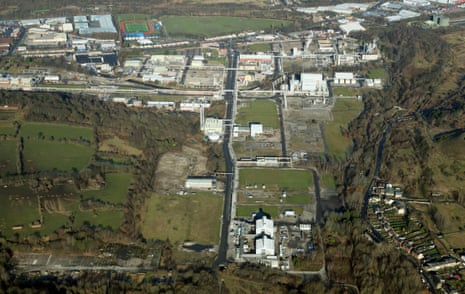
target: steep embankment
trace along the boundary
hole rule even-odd
[[[370,94],[365,101],[365,111],[350,125],[350,132],[353,136],[355,147],[350,161],[351,166],[346,173],[346,195],[348,202],[354,204],[356,208],[360,195],[352,193],[356,187],[364,184],[372,176],[377,149],[382,136],[388,125],[392,122],[392,129],[387,137],[382,156],[382,162],[379,175],[392,182],[401,184],[405,188],[408,195],[421,197],[429,195],[433,190],[460,196],[465,167],[464,161],[453,154],[450,148],[443,148],[448,144],[440,140],[433,140],[435,133],[464,127],[465,120],[463,114],[465,106],[463,99],[465,92],[465,85],[461,76],[463,65],[459,63],[463,49],[456,43],[463,38],[463,32],[454,31],[447,34],[438,30],[426,30],[399,25],[382,32],[370,32],[379,37],[379,43],[385,58],[385,64],[389,74],[388,89]]]

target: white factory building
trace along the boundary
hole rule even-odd
[[[216,178],[214,177],[209,176],[205,177],[199,177],[191,176],[186,179],[185,186],[185,188],[191,190],[212,190],[216,188]]]
[[[212,133],[222,133],[224,128],[224,121],[223,119],[211,118],[206,118],[204,123],[203,130],[205,134]]]
[[[262,255],[271,256],[275,254],[275,240],[273,239],[274,233],[274,224],[273,220],[269,218],[265,215],[260,218],[256,218],[255,221],[255,253],[257,255]]]
[[[263,124],[259,123],[251,123],[249,124],[250,130],[250,136],[254,138],[255,137],[259,135],[263,134]]]
[[[257,219],[255,223],[256,227],[256,235],[265,234],[271,237],[272,238],[274,234],[274,223],[272,219],[268,219],[266,216],[262,216],[264,217]]]
[[[273,256],[275,253],[275,241],[267,236],[266,235],[262,235],[255,239],[255,246],[256,254],[258,255]]]
[[[333,80],[334,85],[345,86],[352,86],[357,84],[357,81],[353,73],[349,72],[335,72],[334,77],[334,82]]]
[[[311,96],[328,96],[329,94],[328,89],[327,82],[324,78],[322,73],[302,73],[301,76],[300,82],[301,92],[305,92]]]

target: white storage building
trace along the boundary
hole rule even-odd
[[[356,85],[357,80],[355,78],[353,73],[349,72],[336,72],[334,76],[334,84],[337,85]]]
[[[328,89],[326,81],[323,77],[323,74],[319,73],[302,73],[301,76],[301,91],[306,92],[311,95],[316,96],[327,96],[328,94]]]
[[[264,236],[261,236],[255,240],[255,244],[256,254],[267,255],[265,256],[270,256],[275,254],[275,244],[274,240],[267,237],[268,236],[262,235]]]
[[[274,224],[272,219],[268,219],[265,215],[261,218],[256,220],[255,224],[256,226],[256,235],[259,235],[263,233],[271,237],[272,239],[274,232]]]
[[[187,189],[198,190],[211,190],[215,188],[216,188],[216,178],[214,177],[188,177],[186,180],[185,184],[185,188]]]

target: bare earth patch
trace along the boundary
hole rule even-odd
[[[206,151],[204,146],[197,144],[198,145],[183,146],[182,151],[178,152],[170,152],[163,155],[159,161],[156,173],[155,185],[157,192],[170,193],[176,192],[183,188],[187,176],[198,176],[205,175],[207,172],[206,163],[207,165],[207,157],[204,155]]]

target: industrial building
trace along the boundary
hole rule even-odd
[[[206,118],[203,126],[203,130],[205,134],[215,133],[219,133],[219,134],[223,133],[224,127],[224,121],[223,119],[213,118]]]
[[[211,103],[210,101],[205,99],[205,97],[201,99],[195,99],[191,101],[182,101],[180,104],[180,111],[200,112],[200,110],[203,106],[204,109],[208,109],[211,107]]]
[[[275,254],[275,243],[273,239],[264,234],[263,233],[262,235],[256,238],[255,241],[255,250],[257,255],[270,256],[276,255]]]
[[[67,41],[67,34],[58,32],[49,31],[46,29],[35,28],[31,28],[28,32],[24,43],[28,46],[44,46],[44,47],[64,45]]]
[[[111,15],[91,15],[87,18],[82,16],[75,16],[74,18],[75,24],[74,22],[75,27],[81,35],[88,35],[98,33],[117,33],[116,29],[113,23]]]
[[[268,218],[265,216],[261,217],[263,218],[259,218],[255,220],[256,231],[256,235],[265,234],[272,238],[274,234],[274,223],[272,219]]]
[[[254,71],[258,71],[272,74],[274,70],[274,57],[270,54],[240,54],[239,59],[239,69],[243,70]]]
[[[154,107],[158,109],[162,109],[164,108],[172,111],[173,110],[176,108],[175,102],[169,101],[147,101],[146,103],[147,107]]]
[[[300,85],[301,91],[311,96],[328,96],[329,94],[327,83],[327,82],[324,78],[322,73],[302,73],[300,79]]]
[[[84,54],[78,53],[74,55],[75,61],[81,65],[81,66],[89,68],[93,70],[110,71],[113,67],[118,65],[118,57],[116,53],[93,52],[92,54]]]
[[[250,136],[253,138],[259,135],[263,134],[263,124],[259,123],[249,123],[250,132]]]
[[[334,75],[334,82],[333,80],[334,85],[343,86],[353,86],[357,84],[357,81],[353,73],[349,72],[336,72]]]
[[[350,34],[351,32],[364,31],[366,30],[360,23],[355,21],[351,21],[340,25],[340,28],[344,34]]]
[[[191,190],[203,190],[203,191],[216,189],[216,178],[212,176],[204,176],[206,177],[198,176],[189,176],[191,177],[187,177],[185,184],[185,188]]]

